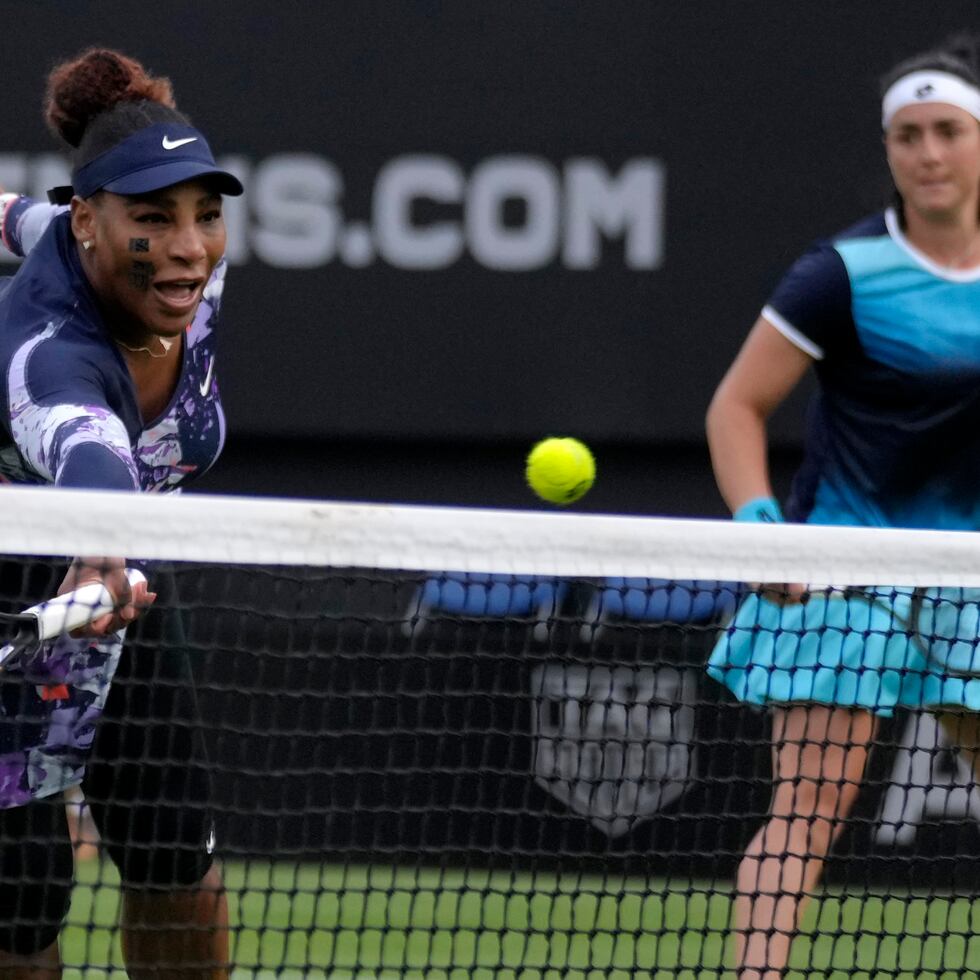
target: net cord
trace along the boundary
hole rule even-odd
[[[980,533],[774,524],[485,509],[350,503],[209,495],[136,494],[8,486],[0,489],[0,553],[30,555],[119,555],[133,559],[245,564],[506,573],[518,575],[585,577],[614,576],[834,585],[980,586]]]

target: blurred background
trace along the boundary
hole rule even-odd
[[[904,56],[978,22],[976,0],[921,4],[824,2],[529,2],[169,0],[152,5],[120,0],[6,0],[0,185],[38,195],[65,178],[65,161],[40,120],[44,76],[50,65],[92,43],[119,47],[174,81],[179,106],[207,133],[217,155],[247,183],[246,198],[227,202],[230,263],[217,370],[230,424],[227,451],[201,490],[346,499],[530,507],[540,506],[523,484],[523,459],[532,442],[547,434],[574,435],[590,443],[599,459],[599,482],[577,509],[676,515],[721,515],[704,442],[702,420],[710,395],[778,277],[809,241],[841,229],[884,202],[888,186],[879,136],[877,77]],[[774,423],[774,471],[780,489],[797,459],[804,391]]]
[[[41,121],[44,79],[51,66],[93,43],[120,48],[173,81],[179,106],[206,133],[219,161],[244,179],[246,196],[225,201],[230,265],[221,317],[217,373],[229,423],[226,452],[198,490],[364,501],[545,508],[524,484],[524,457],[544,435],[572,435],[589,442],[599,460],[597,485],[573,510],[721,517],[702,426],[711,395],[778,278],[812,240],[835,233],[885,204],[890,188],[881,142],[878,80],[894,63],[959,31],[980,29],[978,0],[915,3],[890,0],[482,0],[156,0],[4,0],[1,28],[0,186],[40,196],[68,179],[67,161]],[[497,895],[579,893],[583,868],[614,890],[618,872],[669,880],[643,909],[673,909],[683,963],[720,964],[728,905],[701,914],[684,877],[714,875],[719,896],[768,800],[770,747],[764,714],[739,706],[702,668],[736,597],[729,584],[334,570],[218,569],[184,568],[180,583],[215,783],[227,887],[241,897],[238,963],[268,966],[367,966],[399,938],[401,907],[382,869],[437,869],[410,886],[472,897],[473,923],[461,915],[429,941],[414,899],[406,959],[442,955],[453,965],[459,937],[496,935],[511,962],[520,963],[527,927],[492,912]],[[863,894],[878,880],[921,891],[974,887],[980,871],[980,805],[964,757],[944,747],[932,717],[903,712],[883,724],[865,793],[827,875]],[[556,951],[568,935],[589,963],[597,932],[635,936],[621,892],[605,904],[610,920],[540,916],[540,944]],[[774,485],[782,493],[799,458],[807,385],[772,420]],[[304,932],[296,891],[337,897],[340,919],[317,897],[311,944],[283,954],[267,938]],[[938,904],[935,962],[976,927],[972,898],[951,916]],[[630,963],[674,969],[669,936],[659,925]],[[90,919],[113,923],[115,908],[78,912],[76,963],[92,960]],[[879,933],[904,944],[916,920],[897,904]],[[500,870],[490,889],[443,873],[446,867]],[[878,922],[882,903],[855,905],[861,923]],[[540,870],[571,870],[573,883],[548,885]],[[819,942],[837,951],[842,929],[833,923]],[[266,885],[257,882],[254,854],[269,856]],[[312,856],[304,881],[294,876],[297,855]],[[106,880],[93,861],[81,884]],[[502,961],[492,944],[478,962]]]

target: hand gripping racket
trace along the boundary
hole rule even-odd
[[[0,673],[12,665],[20,656],[47,641],[82,627],[104,615],[112,613],[117,605],[104,585],[96,582],[30,607],[19,614],[0,614],[0,625],[9,624],[15,631],[13,638],[0,649]],[[146,581],[145,576],[137,569],[127,569],[126,574],[132,588]]]

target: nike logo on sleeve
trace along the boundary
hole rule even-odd
[[[209,363],[207,372],[204,381],[199,385],[199,390],[202,397],[206,397],[212,386],[214,367],[214,357],[212,357]]]

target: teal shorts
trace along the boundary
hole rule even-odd
[[[707,665],[708,674],[728,687],[739,700],[760,706],[803,702],[864,709],[889,717],[896,707],[980,710],[980,589],[927,589],[875,587],[814,593],[806,602],[782,605],[752,593],[744,599],[716,643]]]

